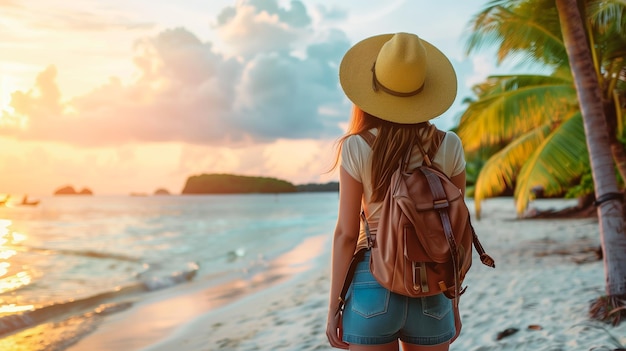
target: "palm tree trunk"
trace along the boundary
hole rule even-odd
[[[559,15],[561,28],[583,118],[587,144],[598,206],[599,228],[604,260],[606,292],[608,297],[600,298],[592,304],[591,311],[593,317],[611,321],[615,324],[619,323],[621,314],[626,315],[625,310],[618,307],[626,306],[626,236],[624,229],[621,195],[618,191],[611,152],[606,120],[604,114],[600,89],[587,41],[583,24],[576,0],[555,0]]]

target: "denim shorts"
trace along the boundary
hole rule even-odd
[[[371,345],[386,344],[399,339],[406,343],[421,345],[436,345],[450,341],[455,334],[454,314],[452,310],[452,301],[442,294],[420,298],[411,298],[391,292],[380,285],[369,271],[369,253],[368,251],[362,261],[357,264],[356,270],[346,298],[346,303],[343,315],[343,341],[353,344]]]

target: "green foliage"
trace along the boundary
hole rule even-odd
[[[297,191],[302,192],[335,192],[339,191],[339,182],[328,182],[323,184],[313,183],[303,184],[297,186]]]
[[[274,178],[245,176],[226,174],[203,174],[189,177],[182,192],[184,194],[224,194],[247,193],[285,193],[296,192],[296,187],[292,183]]]
[[[467,41],[467,54],[486,46],[495,46],[497,50],[497,56],[499,63],[511,56],[521,57],[524,61],[535,62],[539,61],[548,65],[559,66],[568,61],[562,39],[558,17],[553,0],[536,0],[532,1],[516,0],[493,0],[488,2],[483,11],[473,17],[470,27],[471,32]]]
[[[466,184],[469,186],[473,186],[476,182],[481,169],[484,166],[485,160],[481,159],[476,159],[472,161],[467,160],[466,165]]]
[[[588,164],[582,175],[578,183],[579,184],[572,185],[568,190],[565,195],[566,198],[579,198],[594,193],[594,184],[592,174]]]
[[[515,190],[516,206],[518,213],[522,213],[526,208],[533,195],[532,188],[541,187],[545,196],[559,196],[567,192],[567,190],[575,180],[581,177],[589,162],[584,130],[580,112],[575,112],[547,135],[545,139],[538,145],[529,158],[525,161],[518,174],[518,182]]]
[[[579,198],[587,196],[585,195],[593,194],[595,191],[594,183],[592,173],[588,163],[587,162],[585,169],[584,169],[580,178],[576,183],[570,186],[568,190],[564,196],[567,198]],[[624,181],[616,168],[615,174],[618,184],[619,188],[624,188]]]
[[[476,98],[467,98],[468,108],[461,117],[457,132],[463,141],[468,161],[468,183],[479,215],[481,199],[497,196],[514,186],[518,214],[522,213],[534,195],[533,189],[541,188],[545,196],[568,196],[585,195],[593,190],[593,182],[590,176],[586,140],[575,89],[561,32],[557,9],[553,0],[492,0],[471,20],[467,46],[468,54],[484,46],[496,47],[499,63],[514,56],[547,67],[548,75],[509,75],[491,76],[472,88]],[[625,135],[626,83],[622,76],[626,69],[626,2],[587,0],[581,3],[590,35],[589,40],[602,93],[606,116],[611,121],[612,131],[618,137]]]
[[[476,191],[474,195],[475,204],[477,213],[479,213],[481,208],[480,204],[483,199],[500,195],[507,189],[514,188],[517,179],[517,175],[529,156],[545,138],[545,134],[549,132],[549,128],[544,128],[531,131],[523,136],[514,140],[489,158],[482,169],[479,175],[476,186]]]
[[[489,76],[486,81],[473,88],[479,99],[469,105],[461,118],[458,133],[468,151],[473,151],[486,146],[502,145],[538,127],[558,123],[570,111],[575,108],[577,102],[575,90],[570,77],[566,79],[551,76],[535,75],[515,75]]]

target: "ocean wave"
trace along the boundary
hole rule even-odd
[[[104,293],[87,298],[51,304],[15,314],[0,317],[0,336],[8,335],[17,331],[38,325],[54,319],[65,319],[77,315],[81,315],[92,311],[95,315],[108,314],[126,309],[132,306],[132,302],[128,301],[106,302],[127,295],[133,291],[138,290],[131,286],[124,289]]]
[[[17,344],[20,350],[65,350],[69,347],[75,344],[88,334],[94,331],[102,322],[105,316],[128,309],[134,304],[129,301],[121,302],[103,304],[90,311],[60,319],[60,318],[53,319],[39,324],[33,327],[24,328],[15,333],[0,338],[0,350],[14,350]]]
[[[8,335],[20,330],[32,327],[54,319],[64,319],[79,315],[85,315],[91,313],[95,315],[105,315],[115,313],[132,307],[131,297],[138,294],[145,293],[170,287],[192,280],[196,275],[199,268],[198,264],[194,262],[188,262],[183,267],[176,269],[171,265],[163,266],[156,264],[152,265],[146,264],[146,270],[137,276],[137,281],[122,287],[115,287],[108,291],[80,299],[71,299],[67,301],[56,302],[41,306],[33,307],[33,309],[0,317],[0,336]]]
[[[4,245],[3,247],[24,252],[41,252],[49,254],[55,254],[71,256],[76,256],[92,258],[109,259],[131,262],[141,262],[140,258],[120,254],[93,250],[77,250],[54,248],[37,247],[25,245],[21,245]]]
[[[242,247],[235,249],[227,252],[226,257],[227,255],[227,261],[230,262],[236,261],[236,260],[245,256],[246,254],[246,249]]]
[[[155,264],[147,265],[147,269],[138,275],[138,279],[142,282],[147,290],[152,291],[166,288],[192,280],[196,275],[199,269],[199,265],[195,262],[187,262],[182,268],[172,272],[170,265],[164,267],[160,264]],[[164,269],[171,273],[162,274]]]

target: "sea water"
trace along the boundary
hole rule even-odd
[[[114,312],[128,307],[130,297],[134,301],[156,291],[200,280],[217,283],[261,271],[275,258],[289,251],[310,237],[332,233],[336,219],[338,198],[337,192],[320,193],[168,196],[66,196],[42,197],[39,206],[21,206],[17,204],[0,207],[0,338],[53,321],[59,323],[79,315],[84,319],[107,310]]]

